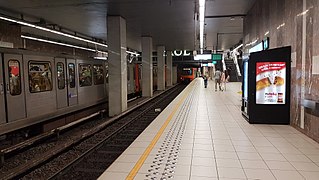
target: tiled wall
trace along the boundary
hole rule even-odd
[[[285,46],[292,46],[292,51],[291,87],[291,117],[291,125],[309,136],[319,142],[319,113],[307,108],[305,108],[301,105],[302,99],[307,99],[315,101],[319,101],[319,0],[256,0],[255,4],[249,12],[244,21],[244,41],[245,53],[250,47],[245,45],[256,40],[260,42],[266,37],[270,37],[270,48],[273,48]]]

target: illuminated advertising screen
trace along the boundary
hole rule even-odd
[[[256,104],[285,104],[286,94],[286,63],[284,62],[257,62],[256,65]]]
[[[243,87],[244,87],[243,91],[245,101],[246,100],[248,100],[248,61],[245,61],[244,64],[244,69],[243,67],[244,72]]]

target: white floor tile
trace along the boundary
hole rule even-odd
[[[277,161],[265,161],[267,165],[270,168],[268,169],[275,170],[296,170],[289,162]]]
[[[319,155],[308,155],[307,157],[312,161],[316,163],[318,163],[319,161]]]
[[[211,145],[212,147],[213,143],[211,139],[205,139],[195,138],[194,141],[195,144],[202,144]]]
[[[132,163],[126,163],[116,162],[118,163],[113,163],[107,170],[110,172],[116,172],[129,173],[134,166],[136,164]]]
[[[238,159],[238,157],[236,153],[234,152],[222,152],[216,151],[215,154],[215,158],[218,159]]]
[[[232,142],[234,146],[244,146],[253,147],[253,145],[250,141],[242,140],[233,140]]]
[[[237,178],[241,179],[242,177],[242,179],[246,178],[246,176],[243,170],[244,169],[238,168],[224,168],[218,167],[218,172],[219,178]]]
[[[319,165],[318,167],[315,163],[299,162],[291,162],[291,163],[297,170],[302,171],[314,171],[319,172]]]
[[[242,168],[242,167],[239,160],[235,159],[216,159],[217,163],[217,167],[220,168],[220,167],[233,168]]]
[[[262,159],[270,161],[287,161],[283,155],[275,153],[258,153],[261,155]]]
[[[207,177],[217,177],[217,173],[216,168],[204,166],[192,166],[191,169],[191,174],[192,176]]]
[[[265,180],[275,180],[275,178],[271,172],[270,170],[256,169],[244,169],[245,172],[248,179],[252,179]]]
[[[215,160],[214,158],[200,157],[193,157],[192,161],[192,165],[195,166],[216,166]]]
[[[205,150],[194,149],[193,152],[193,157],[198,157],[209,158],[213,158],[215,157],[214,152],[215,151]]]
[[[214,144],[214,149],[215,151],[228,152],[235,152],[235,150],[233,146],[232,145],[228,145]]]
[[[319,172],[315,172],[303,171],[299,171],[299,172],[302,176],[306,178],[306,180],[318,180],[319,178]]]
[[[174,171],[174,175],[179,176],[185,176],[189,177],[190,175],[191,169],[190,165],[177,165]]]
[[[293,162],[312,162],[308,157],[304,155],[288,154],[283,154],[283,155],[288,161]]]
[[[269,169],[265,163],[264,161],[260,160],[240,160],[241,164],[244,169]]]
[[[189,179],[189,176],[173,175],[173,178],[171,179],[178,180],[185,180]]]
[[[191,156],[183,156],[185,157],[181,156],[177,158],[177,164],[180,165],[191,165],[191,160],[192,160]]]
[[[191,175],[190,180],[218,180],[218,178],[206,177],[194,176],[192,176]],[[184,180],[188,179],[188,177],[184,179],[180,179],[182,180]],[[175,180],[175,178],[173,179]]]
[[[257,152],[255,148],[256,147],[244,146],[234,146],[234,147],[237,153],[238,152],[249,152],[256,153]]]
[[[260,160],[262,159],[258,153],[244,152],[237,152],[237,154],[240,160]]]
[[[277,148],[273,147],[256,147],[257,151],[260,153],[280,153]]]
[[[272,172],[276,178],[278,180],[304,180],[304,177],[297,172],[299,171],[290,171],[276,170],[272,170]]]
[[[192,147],[194,148],[192,149],[203,150],[213,151],[213,146],[212,145],[202,144],[196,144]]]

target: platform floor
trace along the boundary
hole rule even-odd
[[[98,179],[142,179],[215,180],[238,179],[293,180],[298,179],[319,180],[319,144],[304,135],[288,125],[251,125],[241,115],[240,107],[241,103],[240,83],[228,83],[226,92],[214,91],[213,81],[209,81],[208,88],[204,88],[202,79],[198,78],[193,81],[156,119],[108,169]]]

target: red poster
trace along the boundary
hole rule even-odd
[[[286,89],[286,63],[284,62],[257,62],[256,65],[256,104],[285,104]]]

